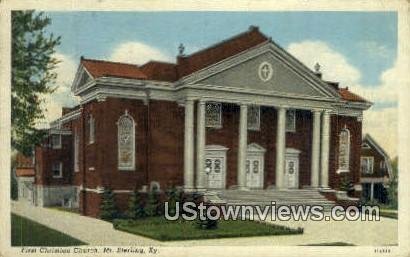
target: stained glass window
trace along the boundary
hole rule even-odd
[[[247,116],[248,129],[253,130],[259,130],[260,128],[260,107],[258,106],[249,106],[248,109],[248,118]]]
[[[350,144],[350,134],[349,130],[345,129],[344,129],[340,132],[339,137],[339,170],[342,171],[348,171],[349,169],[349,164]]]
[[[206,126],[209,127],[221,127],[222,125],[222,115],[221,104],[219,103],[207,103],[206,106]]]
[[[134,122],[131,116],[126,112],[118,121],[118,168],[125,170],[133,170],[135,167],[135,131]]]
[[[295,132],[296,130],[296,117],[295,110],[287,110],[286,113],[286,131],[289,132]]]

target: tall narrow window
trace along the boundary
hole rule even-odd
[[[90,144],[94,143],[95,139],[95,121],[94,117],[90,114],[88,121],[89,131],[89,144]]]
[[[62,176],[62,162],[56,162],[52,164],[52,174],[53,178],[62,178],[63,174]]]
[[[135,170],[135,130],[134,121],[127,111],[125,111],[125,114],[120,117],[117,124],[118,128],[118,168],[121,170]]]
[[[339,135],[339,167],[338,172],[347,172],[349,171],[350,153],[350,133],[348,129],[344,128],[345,129],[342,129]]]
[[[248,124],[248,129],[251,130],[259,130],[260,128],[260,107],[258,106],[249,106],[248,111],[248,116],[247,120]]]
[[[79,172],[79,135],[77,130],[75,130],[74,139],[74,170],[75,172]]]
[[[286,132],[295,132],[296,130],[296,115],[295,110],[287,110],[286,113]]]
[[[218,128],[222,127],[222,115],[221,104],[219,103],[207,103],[206,106],[206,127],[213,127]]]

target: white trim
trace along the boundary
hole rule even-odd
[[[80,108],[66,114],[50,123],[50,127],[59,129],[61,126],[63,124],[72,120],[79,118],[81,114],[82,108]]]
[[[269,81],[272,77],[273,73],[273,69],[271,64],[269,62],[265,61],[263,61],[259,66],[258,71],[258,75],[261,81],[265,82]],[[267,77],[265,78],[263,78],[262,71],[262,69],[264,66],[268,67],[269,72]]]

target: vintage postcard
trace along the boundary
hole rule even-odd
[[[2,217],[0,253],[6,256],[220,256],[297,256],[306,255],[409,256],[409,119],[409,6],[406,1],[344,2],[271,1],[202,3],[195,1],[92,1],[57,3],[49,1],[22,2],[2,1],[1,5],[1,121]]]

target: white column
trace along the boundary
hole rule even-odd
[[[370,200],[373,201],[374,197],[374,183],[370,183]]]
[[[318,110],[312,110],[313,115],[313,119],[312,144],[311,166],[311,187],[318,187],[319,185],[319,179],[320,157],[320,120],[321,112]]]
[[[240,112],[239,133],[238,159],[237,178],[238,189],[244,189],[246,185],[246,161],[247,155],[246,157],[247,149],[247,108],[248,108],[246,104],[241,104],[240,107]]]
[[[194,144],[194,115],[194,105],[193,100],[186,100],[185,105],[185,118],[184,141],[184,188],[187,190],[194,190],[194,160],[193,156]]]
[[[322,117],[322,132],[321,153],[321,177],[320,186],[323,188],[328,188],[328,184],[329,162],[329,154],[330,132],[330,112],[326,110],[326,111],[323,112]]]
[[[276,151],[276,189],[280,189],[284,187],[284,180],[285,164],[285,160],[286,138],[286,108],[282,107],[278,107],[278,121],[277,128]]]
[[[197,165],[196,174],[196,185],[197,189],[204,189],[205,187],[204,182],[204,178],[205,172],[204,170],[205,166],[205,160],[204,162],[205,153],[206,133],[205,126],[205,102],[203,101],[199,101],[197,107],[197,154],[197,159],[196,167]]]

